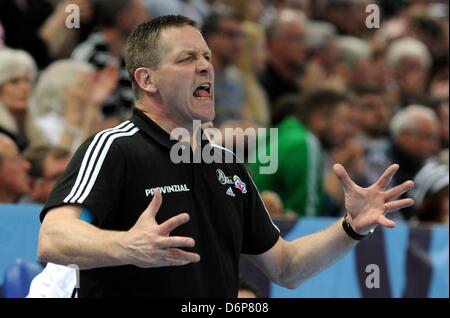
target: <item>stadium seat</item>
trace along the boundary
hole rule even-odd
[[[3,283],[4,295],[5,298],[24,298],[27,296],[32,279],[42,271],[42,266],[38,263],[34,261],[29,261],[18,258],[12,264],[8,266],[5,272],[4,277]]]

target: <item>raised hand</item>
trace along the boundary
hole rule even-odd
[[[390,228],[395,227],[395,222],[387,218],[385,214],[413,205],[414,201],[409,198],[397,200],[397,197],[413,188],[414,184],[411,180],[405,182],[393,188],[386,190],[387,186],[398,169],[399,165],[395,164],[388,167],[376,182],[367,188],[363,188],[354,183],[351,179],[343,166],[339,164],[335,164],[333,169],[343,187],[345,196],[345,206],[349,216],[349,220],[354,230],[358,233],[364,235],[377,226],[380,225]]]
[[[155,192],[153,199],[147,208],[141,215],[136,223],[127,233],[126,245],[127,257],[133,265],[144,268],[168,266],[179,266],[201,261],[198,254],[184,251],[179,248],[194,247],[195,242],[192,238],[184,237],[169,236],[174,229],[189,221],[189,215],[185,213],[180,214],[169,219],[163,223],[158,225],[155,219],[157,213],[162,203],[162,196],[158,188]]]
[[[63,108],[64,116],[66,124],[69,124],[73,126],[80,126],[82,118],[84,112],[84,108],[91,95],[91,88],[94,81],[94,72],[87,72],[80,75],[79,80],[78,78],[77,83],[71,86],[65,86],[63,94]]]
[[[98,105],[102,104],[105,100],[114,90],[118,84],[120,74],[120,70],[119,65],[115,62],[111,62],[102,69],[97,72],[95,78],[95,82],[91,88],[91,103]]]

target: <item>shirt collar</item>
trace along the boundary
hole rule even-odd
[[[172,139],[171,140],[171,136],[156,123],[152,120],[138,108],[134,107],[133,110],[133,114],[131,120],[136,126],[160,144],[167,148],[171,148],[180,141]],[[209,144],[209,140],[201,140],[202,148],[207,144]],[[202,135],[205,133],[202,129]]]

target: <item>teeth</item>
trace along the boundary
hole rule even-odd
[[[207,90],[210,88],[210,84],[201,84],[199,87],[199,88]]]

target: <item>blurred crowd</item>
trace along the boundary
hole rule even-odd
[[[278,128],[277,145],[270,141],[245,150],[248,167],[268,209],[275,217],[295,219],[304,216],[338,216],[344,213],[344,196],[332,169],[333,163],[341,163],[360,186],[370,185],[392,162],[401,165],[390,186],[397,185],[409,179],[415,180],[416,188],[402,195],[415,198],[415,206],[392,215],[414,224],[449,223],[448,191],[449,119],[449,22],[447,1],[365,0],[13,0],[0,0],[0,203],[44,202],[78,146],[93,133],[111,127],[128,118],[133,104],[133,93],[124,60],[126,38],[137,25],[153,17],[168,14],[181,14],[196,20],[212,53],[212,61],[215,71],[215,91],[216,117],[212,125],[222,130],[228,127],[259,128]],[[263,151],[274,151],[278,157],[278,168],[275,174],[260,174],[262,163],[257,157]],[[370,4],[376,4],[380,11],[366,10]],[[74,12],[79,14],[79,27],[74,25]],[[76,5],[77,11],[71,11],[69,5]]]

